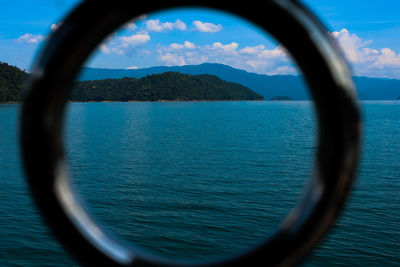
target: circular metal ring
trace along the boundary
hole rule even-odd
[[[347,64],[327,31],[311,13],[295,0],[268,0],[255,2],[245,8],[237,1],[231,2],[226,6],[219,6],[218,1],[162,1],[156,3],[143,1],[139,4],[134,1],[113,0],[115,1],[85,1],[63,20],[63,24],[53,33],[36,61],[23,106],[21,125],[21,141],[24,167],[29,184],[36,203],[49,226],[66,247],[84,263],[97,266],[174,265],[291,265],[301,260],[316,244],[327,231],[341,210],[350,191],[354,179],[359,150],[361,131],[360,115],[355,95],[355,90]],[[278,230],[261,245],[234,257],[216,262],[177,262],[146,255],[112,237],[90,216],[75,194],[68,176],[63,144],[63,118],[66,100],[70,92],[72,84],[81,66],[96,47],[106,36],[134,17],[167,8],[189,6],[214,8],[239,15],[260,26],[286,47],[302,71],[315,101],[318,123],[318,146],[314,170],[309,187],[302,200],[283,222]]]

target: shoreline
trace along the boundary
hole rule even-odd
[[[150,101],[138,100],[118,101],[107,100],[99,101],[73,101],[69,100],[65,102],[67,103],[123,103],[142,102],[146,103],[165,102],[226,102],[245,101],[269,101],[267,100],[261,99],[259,100],[162,100]],[[9,101],[5,102],[0,102],[0,104],[21,104],[24,102],[22,101]]]
[[[168,100],[146,101],[137,100],[121,101],[111,101],[107,100],[103,101],[71,101],[69,100],[65,102],[68,103],[132,103],[137,102],[146,103],[167,102],[242,102],[247,101],[258,102],[256,101],[263,102],[295,102],[314,101],[313,99],[297,100],[298,99],[286,100],[266,100],[262,99],[264,100]],[[400,99],[375,100],[359,100],[358,98],[358,102],[399,102],[400,104]],[[22,101],[9,101],[5,102],[0,102],[0,104],[21,104],[24,102]]]
[[[259,99],[261,100],[158,100],[152,101],[138,100],[118,101],[112,101],[108,100],[100,101],[67,101],[67,103],[129,103],[142,102],[147,103],[166,102],[225,102],[244,101],[267,101],[263,99]]]

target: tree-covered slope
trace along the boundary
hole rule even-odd
[[[166,72],[161,74],[154,74],[138,79],[133,78],[111,79],[77,82],[71,98],[72,101],[156,101],[165,100],[176,101],[199,100],[263,100],[262,96],[252,91],[246,87],[238,84],[224,81],[213,75],[191,75],[174,72]]]
[[[21,101],[24,87],[24,83],[29,76],[26,72],[20,70],[19,68],[0,62],[0,102],[6,102]]]

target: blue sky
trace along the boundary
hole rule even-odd
[[[279,74],[296,74],[297,70],[283,47],[273,41],[261,30],[250,23],[231,15],[206,9],[177,9],[161,13],[147,14],[135,21],[128,24],[120,31],[111,35],[100,46],[87,63],[88,66],[106,68],[142,68],[163,65],[188,65],[209,62],[223,63],[231,66],[253,72],[272,75]],[[345,0],[324,1],[320,0],[303,0],[323,21],[332,35],[340,44],[352,68],[355,75],[361,76],[395,78],[400,80],[400,1],[396,0],[377,1]],[[81,1],[73,0],[42,0],[38,1],[20,0],[0,0],[0,61],[29,70],[36,54],[48,36],[62,20],[64,14]]]

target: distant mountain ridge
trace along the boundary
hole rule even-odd
[[[84,68],[78,80],[91,80],[114,79],[126,77],[139,78],[154,74],[159,74],[167,72],[177,72],[185,74],[196,75],[205,74],[214,75],[223,80],[229,82],[238,83],[263,96],[266,100],[279,98],[280,99],[305,100],[309,100],[310,98],[307,87],[303,81],[302,76],[284,75],[271,76],[252,73],[230,67],[225,65],[213,63],[207,63],[199,65],[193,65],[170,67],[164,66],[133,70],[117,69],[106,69]],[[354,77],[355,82],[360,100],[400,100],[400,80],[380,78]],[[30,75],[16,67],[0,62],[0,102],[16,102],[21,101],[23,95],[24,83]]]
[[[171,67],[163,66],[131,70],[121,69],[108,69],[84,68],[79,80],[95,80],[109,78],[120,78],[127,77],[140,78],[149,75],[163,73],[169,71],[178,72],[191,75],[208,74],[214,75],[225,81],[238,83],[249,88],[255,92],[261,95],[266,99],[270,99],[279,96],[283,96],[288,97],[294,100],[309,100],[310,98],[307,87],[301,76],[287,75],[265,75],[253,73],[233,68],[226,65],[214,63],[206,63],[198,65],[175,66]],[[354,77],[355,82],[360,100],[397,100],[400,96],[400,80],[380,78]]]

